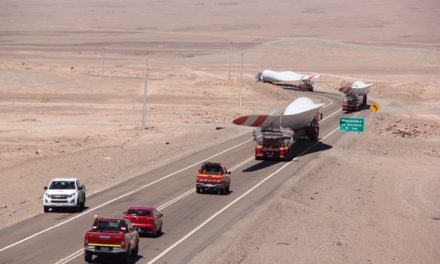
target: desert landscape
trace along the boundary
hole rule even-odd
[[[208,147],[251,132],[250,128],[235,126],[230,122],[237,116],[255,113],[264,113],[286,105],[293,97],[292,92],[270,84],[256,82],[254,75],[265,68],[322,74],[315,84],[316,91],[337,93],[340,86],[358,79],[374,83],[369,96],[382,107],[378,113],[369,113],[364,134],[345,134],[331,150],[322,152],[316,162],[309,163],[304,169],[204,249],[190,263],[437,263],[440,258],[440,161],[440,32],[440,1],[300,1],[294,4],[289,1],[202,1],[198,0],[176,1],[87,1],[23,0],[0,1],[0,230],[41,213],[43,188],[55,176],[79,177],[86,186],[90,195]],[[146,58],[148,58],[147,101],[147,130],[141,128]],[[239,105],[240,86],[243,105]],[[242,83],[240,77],[243,60]]]

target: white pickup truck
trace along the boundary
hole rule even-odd
[[[86,187],[80,183],[79,179],[75,178],[53,178],[49,185],[44,187],[45,193],[43,198],[44,212],[47,213],[52,208],[71,208],[78,212],[79,211],[85,208],[86,198]]]

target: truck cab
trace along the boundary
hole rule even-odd
[[[231,180],[229,176],[230,172],[220,163],[204,162],[198,172],[196,179],[196,192],[200,193],[204,191],[210,191],[210,190],[219,192],[220,194],[224,195],[229,193],[230,185]]]
[[[51,180],[48,186],[44,186],[45,193],[43,199],[43,205],[45,214],[51,209],[58,208],[71,208],[79,211],[85,208],[86,196],[86,187],[80,183],[80,180],[76,178],[55,178]]]
[[[359,111],[367,107],[367,94],[360,95],[356,94],[347,94],[349,95],[344,95],[342,98],[342,107],[343,111],[350,112],[355,111]]]
[[[293,133],[289,131],[275,130],[268,131],[264,131],[260,134],[263,134],[257,142],[255,149],[255,160],[273,159],[290,160],[293,156],[293,148],[294,140]]]
[[[256,141],[255,152],[255,160],[262,160],[273,159],[287,161],[292,160],[294,156],[294,145],[297,140],[306,138],[312,141],[318,141],[319,137],[319,121],[322,120],[322,113],[317,112],[313,120],[306,126],[302,128],[294,130],[282,128],[272,128],[260,129],[259,134],[254,137]]]

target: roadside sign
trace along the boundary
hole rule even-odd
[[[380,106],[376,103],[373,103],[370,107],[371,111],[375,113],[379,111],[380,110]]]
[[[339,120],[339,131],[342,132],[357,132],[359,133],[364,132],[364,118],[341,117],[340,117]]]

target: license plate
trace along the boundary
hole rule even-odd
[[[109,247],[100,247],[100,250],[103,251],[111,251],[111,248]]]

